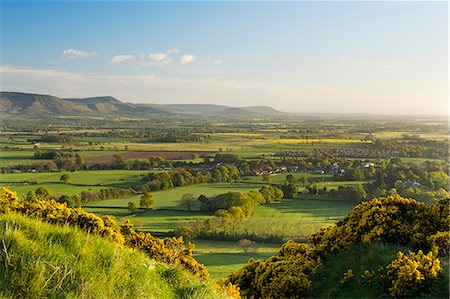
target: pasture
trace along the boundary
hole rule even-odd
[[[233,272],[243,267],[250,258],[257,259],[265,259],[275,254],[279,249],[281,244],[259,243],[255,243],[255,252],[251,251],[246,254],[237,242],[207,241],[209,240],[194,240],[196,247],[194,250],[194,256],[197,261],[206,265],[213,281],[218,281],[223,278],[224,278]]]
[[[142,183],[142,175],[148,173],[148,171],[116,170],[100,170],[98,171],[55,172],[27,173],[0,174],[0,186],[16,190],[19,195],[24,195],[30,190],[34,190],[42,186],[48,188],[57,195],[73,195],[89,189],[96,190],[103,188],[128,187]],[[61,175],[67,173],[71,177],[66,185],[60,182]]]
[[[247,192],[261,187],[261,183],[244,182],[242,183],[228,183],[224,182],[220,183],[200,184],[174,188],[164,191],[160,191],[152,192],[155,202],[154,208],[175,209],[187,209],[181,207],[180,204],[182,195],[186,193],[192,193],[196,199],[198,196],[203,195],[210,197],[231,191],[242,192]],[[126,208],[129,202],[133,202],[139,205],[140,195],[128,198],[100,201],[93,203],[89,203],[89,206],[96,207],[121,207]],[[200,203],[196,201],[191,208],[191,210],[199,210],[200,206]]]

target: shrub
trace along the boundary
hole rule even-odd
[[[150,233],[138,233],[134,231],[133,226],[127,218],[119,227],[116,227],[116,221],[110,216],[100,217],[80,209],[76,209],[68,208],[65,203],[59,203],[54,200],[35,199],[30,201],[24,200],[20,201],[17,196],[16,192],[3,188],[3,193],[0,197],[0,213],[16,212],[41,219],[54,224],[66,224],[79,227],[92,234],[97,234],[120,244],[124,244],[130,247],[145,251],[152,258],[158,261],[166,263],[173,266],[187,270],[201,278],[207,280],[209,276],[208,272],[204,266],[196,261],[192,255],[194,245],[190,243],[184,244],[183,238],[167,238],[161,239],[153,237]]]
[[[430,250],[432,245],[427,237],[441,231],[448,231],[448,205],[443,204],[446,200],[442,200],[428,207],[423,203],[410,199],[406,199],[395,195],[384,198],[377,198],[370,201],[361,203],[350,212],[347,217],[340,221],[334,226],[322,229],[317,233],[310,235],[310,242],[314,244],[319,251],[328,254],[339,251],[349,246],[359,243],[364,243],[369,244],[380,241],[393,244],[406,245],[411,245],[418,249]]]
[[[256,260],[250,259],[245,267],[231,274],[226,282],[230,282],[240,288],[241,296],[269,298],[298,298],[306,295],[311,286],[310,274],[314,273],[321,263],[319,258],[314,249],[307,245],[303,244],[299,244],[292,241],[289,241],[282,246],[277,255],[265,260]]]
[[[427,290],[438,276],[441,270],[439,258],[438,260],[432,251],[425,255],[421,250],[416,254],[410,251],[408,255],[400,251],[399,251],[396,259],[391,262],[387,267],[387,275],[388,283],[390,286],[389,291],[391,295],[396,298],[405,297],[413,297],[418,295],[422,291]]]

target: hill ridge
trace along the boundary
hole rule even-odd
[[[182,114],[195,114],[218,115],[231,116],[235,115],[240,116],[278,116],[288,114],[267,106],[257,106],[233,107],[225,105],[209,104],[166,104],[126,103],[110,95],[89,97],[83,98],[62,98],[50,95],[8,91],[4,91],[0,93],[0,112],[16,115],[99,115],[136,116],[141,116],[157,114],[165,115]]]

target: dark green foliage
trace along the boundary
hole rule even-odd
[[[285,184],[279,185],[279,187],[282,191],[284,196],[282,197],[292,199],[296,197],[297,196],[298,188],[296,184],[292,183],[289,183]]]
[[[52,143],[60,143],[64,144],[73,142],[74,138],[70,135],[64,134],[46,134],[41,136],[41,142]]]
[[[150,208],[154,203],[154,201],[153,194],[149,192],[145,192],[141,197],[139,204],[140,207],[146,208]]]
[[[235,154],[221,153],[217,153],[214,157],[214,162],[219,163],[223,163],[230,164],[240,162],[241,158],[237,155]]]
[[[60,180],[61,182],[66,183],[69,181],[70,177],[68,174],[63,174],[62,176],[61,174]]]
[[[284,193],[282,190],[275,186],[271,186],[267,185],[268,186],[264,186],[258,190],[261,193],[265,200],[265,203],[269,203],[274,201],[279,200],[287,197],[284,197]]]
[[[244,213],[246,217],[250,216],[253,210],[258,204],[248,193],[236,192],[227,192],[229,193],[222,194],[208,200],[205,205],[207,211],[214,212],[221,209],[226,210],[232,207],[237,206],[241,208]]]
[[[240,180],[238,169],[232,165],[228,165],[224,166],[215,166],[212,171],[199,171],[192,169],[179,169],[171,171],[164,171],[156,173],[154,172],[149,173],[146,177],[147,182],[140,186],[139,190],[143,192],[166,190],[173,187],[186,186],[196,184],[217,182],[228,181],[226,182]]]
[[[82,191],[80,194],[80,198],[82,203],[86,203],[98,201],[103,200],[115,199],[120,198],[124,198],[132,196],[136,194],[136,191],[130,188],[127,189],[123,188],[109,188],[107,189],[101,189],[97,191]]]

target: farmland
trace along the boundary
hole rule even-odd
[[[54,130],[32,130],[19,122],[11,121],[0,137],[1,186],[17,191],[20,196],[27,196],[28,192],[43,187],[50,190],[54,199],[59,200],[65,196],[74,197],[87,192],[94,194],[109,189],[133,189],[129,195],[117,198],[99,198],[79,203],[83,209],[98,215],[113,215],[120,221],[129,218],[138,231],[150,232],[158,236],[173,235],[180,229],[218,220],[213,212],[205,210],[198,198],[202,195],[209,199],[230,192],[246,193],[267,186],[295,186],[296,194],[292,197],[259,204],[248,218],[215,228],[208,238],[191,237],[196,246],[194,256],[208,267],[214,280],[218,280],[243,266],[249,258],[266,258],[274,254],[282,243],[289,239],[305,241],[310,234],[343,218],[359,201],[369,199],[377,194],[391,192],[393,187],[412,196],[431,202],[448,191],[445,187],[448,140],[442,125],[427,126],[427,122],[415,124],[405,121],[400,129],[397,122],[386,120],[385,127],[380,129],[376,120],[361,120],[356,117],[351,121],[338,117],[308,118],[303,121],[296,119],[242,119],[238,121],[227,119],[212,123],[203,119],[197,120],[187,119],[189,126],[182,125],[177,119],[169,120],[164,129],[157,123],[144,118],[110,119],[65,117],[47,120]],[[378,174],[386,169],[406,168],[404,181],[388,188],[380,185]],[[139,207],[142,195],[149,190],[150,175],[159,173],[174,179],[164,186],[152,185],[151,195],[154,201],[150,208]],[[414,183],[405,177],[415,172],[427,171],[434,174],[418,184],[429,186],[422,190],[407,190],[402,184]],[[256,241],[255,249],[245,253],[236,241],[244,238]],[[188,209],[182,199],[187,193],[193,199]],[[202,178],[208,182],[191,178],[210,172]],[[174,177],[184,175],[183,181],[175,183]],[[167,133],[172,137],[165,141],[158,140]],[[130,210],[130,203],[134,204],[137,210]],[[34,127],[39,128],[40,124],[37,120]]]

